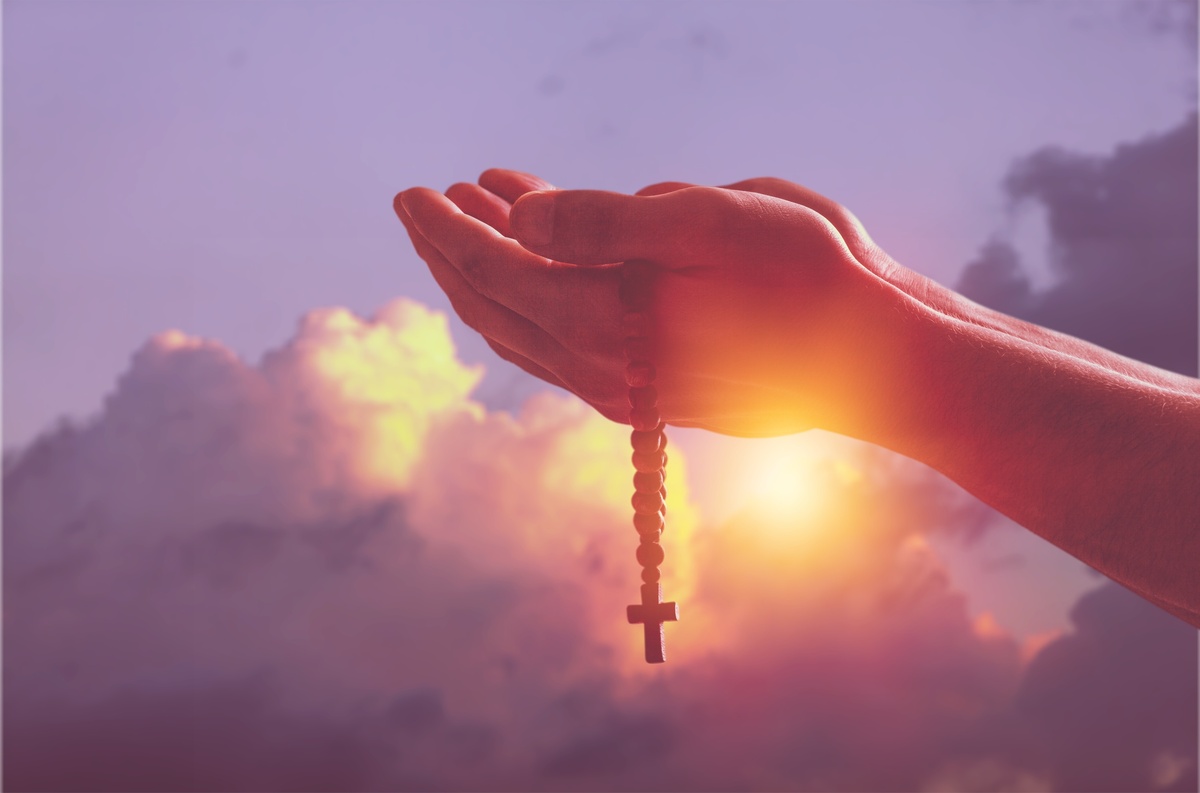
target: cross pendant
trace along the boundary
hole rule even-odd
[[[663,626],[664,621],[678,621],[678,605],[674,602],[662,602],[662,588],[660,584],[643,584],[641,588],[642,604],[627,606],[627,616],[630,624],[644,624],[645,658],[648,663],[663,663],[665,659],[665,640]]]

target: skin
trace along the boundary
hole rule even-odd
[[[497,354],[543,380],[574,392],[614,422],[628,422],[618,287],[621,262],[638,258],[654,264],[652,349],[661,416],[667,423],[741,436],[785,435],[817,427],[875,443],[930,465],[1000,512],[1189,623],[1200,627],[1200,423],[1200,382],[1117,355],[1093,345],[987,309],[898,264],[872,242],[860,223],[843,206],[802,186],[767,177],[716,188],[674,183],[653,184],[633,196],[599,191],[560,191],[533,175],[493,168],[475,184],[456,183],[443,194],[416,187],[397,195],[395,208],[415,247],[465,323],[483,335]],[[538,204],[548,207],[552,225],[539,217]]]

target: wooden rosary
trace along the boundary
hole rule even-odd
[[[677,603],[662,601],[659,567],[665,558],[659,541],[665,526],[666,505],[665,468],[667,460],[665,427],[657,407],[657,392],[653,384],[657,373],[651,359],[649,311],[652,297],[654,264],[640,260],[631,260],[623,263],[619,293],[622,305],[623,354],[626,361],[625,378],[629,390],[632,460],[634,468],[633,522],[640,539],[635,558],[642,567],[641,604],[627,606],[627,615],[629,623],[644,625],[645,658],[648,663],[663,663],[665,659],[664,622],[679,620]]]

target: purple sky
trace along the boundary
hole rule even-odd
[[[715,183],[770,173],[810,185],[849,206],[899,262],[949,283],[1003,221],[1000,182],[1013,159],[1048,143],[1094,153],[1176,123],[1191,103],[1193,55],[1168,37],[1153,34],[1123,3],[721,3],[120,2],[17,2],[4,4],[4,261],[5,445],[23,444],[61,415],[91,415],[138,343],[168,326],[221,340],[251,360],[286,336],[303,310],[337,304],[368,314],[396,293],[449,308],[389,213],[393,193],[416,183],[442,188],[496,165],[535,171],[559,185],[629,190],[666,178]],[[468,359],[486,359],[487,348],[454,325]],[[488,385],[500,392],[515,372],[497,365]]]
[[[154,516],[192,508],[203,534],[180,542],[185,563],[222,582],[235,555],[242,571],[272,556],[277,527],[339,525],[378,495],[325,470],[298,470],[279,449],[309,431],[274,426],[296,394],[325,393],[328,372],[310,373],[304,350],[342,350],[336,330],[297,321],[314,307],[339,306],[368,317],[398,295],[446,312],[460,359],[486,368],[474,397],[489,411],[483,445],[554,470],[555,457],[509,437],[497,410],[516,411],[546,387],[500,361],[455,317],[390,210],[395,192],[418,183],[442,189],[494,165],[533,171],[559,186],[630,190],[667,178],[715,184],[763,174],[793,179],[845,203],[898,261],[950,285],[972,285],[971,297],[1087,337],[1094,301],[1129,290],[1050,253],[1078,248],[1054,223],[1073,198],[1054,190],[1093,156],[1100,187],[1173,174],[1179,156],[1168,132],[1194,137],[1196,49],[1169,24],[1180,3],[1076,2],[509,3],[401,2],[9,2],[3,4],[3,444],[8,452],[26,446],[60,417],[102,417],[91,434],[58,436],[6,478],[6,526],[30,532],[75,525],[117,525],[156,526]],[[856,784],[983,779],[1089,784],[1082,757],[1121,735],[1058,744],[1049,760],[1013,736],[1058,732],[1018,695],[1075,674],[1069,659],[1095,666],[1092,648],[1128,639],[1105,620],[1127,606],[1080,563],[998,517],[973,541],[943,527],[959,518],[912,508],[935,555],[936,609],[908,612],[874,650],[918,664],[920,637],[944,637],[949,675],[962,674],[985,714],[966,732],[995,751],[997,769],[962,747],[943,754],[954,725],[939,701],[920,713],[915,765],[898,762]],[[862,445],[826,437],[747,441],[676,430],[671,440],[686,453],[692,503],[701,526],[728,528],[696,547],[700,560],[745,520],[747,504],[720,487],[735,461],[832,447],[848,459],[876,460]],[[227,424],[263,444],[233,456],[246,478],[314,494],[313,503],[264,506],[241,490],[200,436],[161,434],[155,406],[192,398],[218,437]],[[706,702],[705,686],[788,674],[789,663],[821,672],[830,660],[805,657],[801,637],[754,669],[711,659],[686,670],[675,700],[740,718],[737,702]],[[412,689],[396,702],[432,709],[431,756],[446,766],[458,762],[447,747],[476,725],[452,722],[462,690],[414,662],[391,686]],[[619,779],[589,775],[626,749],[581,733],[577,743],[542,757],[548,787],[571,768],[603,787],[690,778],[664,769]],[[283,645],[266,640],[261,655],[180,650],[183,666],[144,667],[153,687],[240,674]],[[34,539],[12,551],[23,583],[48,570],[70,576],[76,556]],[[796,621],[858,659],[867,650],[807,602],[793,608]],[[982,275],[1005,272],[991,241],[1010,244],[1034,293],[1017,301]],[[847,566],[881,574],[927,563],[899,539]],[[29,647],[51,653],[93,653],[85,640],[16,619]],[[167,437],[200,462],[148,473],[146,444]],[[1014,659],[1022,641],[1051,630],[1068,632],[1047,659],[1025,668]],[[1016,645],[982,641],[949,605],[962,596],[969,620],[990,612]],[[613,728],[684,736],[683,725],[648,723],[617,707],[598,719]],[[163,602],[220,625],[225,612],[191,590],[163,595]],[[1168,779],[1180,756],[1149,744],[1112,756],[1157,762],[1151,778]],[[146,341],[169,328],[220,343],[185,360],[177,344]],[[451,452],[494,479],[470,433],[450,429]],[[308,447],[332,461],[367,442],[321,433]],[[351,673],[329,658],[303,655],[305,681]],[[1196,356],[1166,332],[1124,353],[1148,359],[1165,348]],[[797,704],[837,720],[837,696],[794,693]],[[1004,185],[1015,164],[1050,145],[1070,155],[1031,161],[1023,183]],[[288,601],[294,582],[265,575],[260,605]],[[570,409],[536,401],[518,420],[531,428]],[[115,557],[90,582],[127,598]],[[945,480],[901,467],[919,488],[961,499]],[[211,487],[209,501],[182,489],[174,502],[146,484],[161,475],[160,487]],[[905,504],[898,478],[876,484],[879,504]],[[758,719],[779,716],[764,694],[754,722],[770,740],[793,745]],[[724,740],[720,731],[673,738],[692,750]],[[439,590],[401,563],[416,598]],[[326,513],[315,503],[341,488],[349,506]],[[46,657],[30,650],[13,673],[34,675]],[[1119,324],[1127,326],[1154,309],[1150,292]],[[113,689],[79,678],[78,689],[99,702]],[[1177,639],[1168,623],[1159,637],[1134,645],[1161,649]],[[492,503],[497,526],[519,526],[521,520]],[[456,471],[452,460],[419,456],[434,471]],[[711,777],[735,786],[749,778],[724,768]],[[1194,200],[1194,180],[1184,179],[1175,206]],[[416,507],[415,534],[439,522]],[[846,532],[871,530],[873,518],[847,519]],[[537,553],[524,545],[496,551],[520,560]],[[274,391],[260,393],[255,366],[261,366]],[[800,779],[763,758],[777,780]],[[564,499],[586,517],[601,506]],[[408,518],[384,517],[369,525],[407,525]],[[223,393],[242,394],[233,418]],[[574,647],[587,630],[562,627]],[[446,641],[457,653],[493,651]],[[45,603],[70,602],[54,585]],[[483,497],[466,514],[489,516]],[[850,586],[830,571],[831,591]],[[1007,213],[1009,198],[1033,199]],[[397,370],[417,364],[397,352]],[[493,575],[503,590],[513,571]]]
[[[851,207],[887,251],[908,266],[950,284],[990,235],[1009,234],[1038,284],[1048,280],[1044,227],[1035,208],[1006,218],[1001,181],[1014,159],[1049,143],[1093,154],[1174,124],[1194,101],[1194,52],[1154,28],[1154,14],[1135,4],[1098,1],[1037,3],[863,2],[746,3],[64,2],[5,2],[4,77],[4,446],[23,445],[61,416],[91,416],[140,342],[167,327],[220,340],[251,361],[287,336],[302,311],[335,304],[367,315],[397,293],[449,310],[390,211],[391,195],[415,183],[442,188],[496,165],[531,170],[563,186],[632,190],[663,178],[714,184],[768,173],[806,183]],[[499,361],[455,319],[453,332],[466,360],[490,362],[479,396],[494,406],[513,407],[543,386]],[[1056,575],[1035,574],[1031,581],[1054,581],[1055,623],[1083,585],[1078,564],[1056,555]],[[702,465],[727,453],[724,439],[682,437],[702,451],[696,477],[719,476]],[[1041,541],[1014,535],[1021,553]]]

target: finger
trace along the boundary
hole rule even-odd
[[[511,204],[527,192],[557,189],[554,185],[532,174],[506,169],[493,168],[485,171],[479,177],[479,185],[507,201]]]
[[[548,370],[529,359],[504,346],[495,340],[484,336],[485,340],[491,349],[502,359],[517,366],[529,374],[550,384],[570,391],[569,387],[564,384],[558,377]]]
[[[650,259],[666,265],[674,263],[686,265],[708,252],[711,244],[726,242],[724,224],[738,209],[738,193],[714,188],[696,187],[649,197],[592,190],[544,191],[525,194],[515,202],[510,213],[510,230],[514,238],[530,251],[557,261],[588,265],[618,262],[633,259]]]
[[[475,184],[459,182],[450,186],[445,194],[462,212],[490,226],[503,235],[509,236],[509,220],[510,202]]]
[[[404,207],[403,207],[399,194],[394,198],[393,207],[395,212],[405,229],[415,250],[420,258],[429,265],[431,259],[435,260],[443,258],[437,250],[416,227]]]
[[[583,353],[598,352],[606,335],[605,322],[613,325],[613,336],[621,313],[616,285],[620,275],[612,268],[582,268],[547,260],[464,213],[442,195],[424,188],[414,188],[402,193],[402,204],[417,228],[473,291],[525,317],[534,318],[540,327],[559,340],[572,342],[569,346]]]
[[[654,196],[676,191],[684,188],[698,186],[692,183],[667,181],[653,184],[642,188],[635,193],[635,195],[642,196]]]
[[[557,372],[568,371],[572,358],[559,342],[531,321],[476,292],[434,244],[419,230],[398,194],[394,202],[395,212],[408,232],[418,254],[426,263],[439,286],[446,294],[454,310],[466,325],[521,357],[535,363],[561,382]]]

